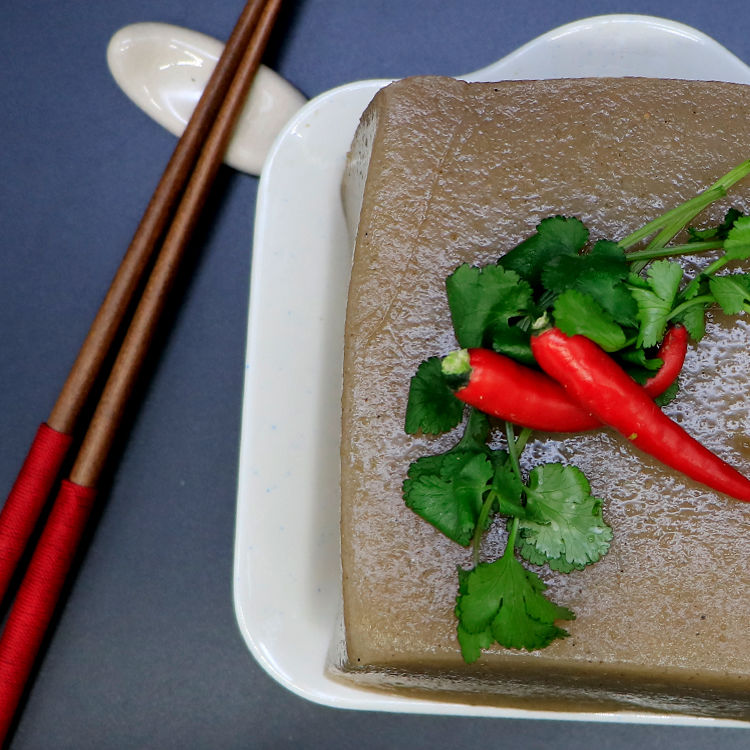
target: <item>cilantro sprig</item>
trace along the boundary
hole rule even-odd
[[[490,427],[486,416],[472,409],[465,435],[456,446],[444,454],[422,457],[412,465],[404,485],[405,504],[447,536],[463,546],[473,546],[474,568],[459,570],[459,590],[456,602],[457,635],[465,661],[472,662],[494,641],[507,648],[534,650],[546,647],[551,641],[569,634],[555,622],[574,619],[573,612],[550,601],[544,594],[546,587],[539,576],[522,565],[516,553],[533,563],[549,562],[551,568],[567,572],[597,561],[607,550],[613,534],[602,518],[601,502],[589,494],[587,482],[579,470],[552,463],[538,468],[524,485],[517,454],[529,436],[526,430],[516,439],[512,425],[507,425],[509,451],[491,450],[485,443]],[[510,518],[506,550],[500,558],[490,563],[479,561],[481,541],[493,514]]]
[[[619,241],[602,238],[591,241],[589,230],[576,217],[552,216],[540,222],[535,233],[492,263],[481,267],[462,264],[445,281],[455,336],[462,350],[485,346],[527,365],[534,365],[529,336],[541,321],[550,322],[569,335],[582,334],[603,347],[640,383],[662,364],[654,352],[670,324],[682,323],[696,342],[704,335],[707,309],[716,305],[729,315],[750,311],[750,274],[725,271],[729,263],[750,258],[750,218],[731,208],[717,226],[697,229],[688,225],[697,215],[750,173],[750,160],[727,173],[706,190]],[[454,397],[466,374],[465,362],[431,357],[421,364],[411,382],[405,422],[406,433],[441,434],[464,424],[462,438],[446,453],[419,458],[410,467],[402,488],[406,505],[454,542],[472,550],[472,568],[458,568],[456,607],[457,637],[465,661],[473,662],[495,642],[506,648],[537,650],[569,634],[557,623],[575,619],[574,613],[548,599],[544,582],[530,566],[544,566],[561,573],[571,573],[599,561],[611,547],[612,531],[603,518],[603,501],[592,495],[589,481],[577,467],[551,463],[534,466],[524,477],[519,457],[531,433],[505,423],[505,449],[491,447],[494,429],[487,417]],[[503,521],[507,532],[505,551],[494,561],[481,560],[482,540],[489,529]],[[682,264],[669,258],[712,251],[716,257],[692,279],[686,279]],[[660,397],[662,404],[676,394],[676,384]],[[675,245],[673,240],[686,229],[689,241]]]
[[[524,567],[513,554],[514,541],[518,528],[518,519],[513,519],[508,546],[501,557],[490,563],[481,563],[470,571],[459,569],[459,592],[456,602],[455,613],[458,620],[457,635],[464,660],[468,663],[478,660],[483,648],[488,648],[495,641],[506,648],[523,649],[530,651],[544,648],[554,640],[568,636],[569,632],[556,625],[556,621],[574,619],[574,613],[567,608],[554,604],[544,594],[547,587],[538,575]]]
[[[612,539],[612,530],[602,519],[602,500],[591,495],[589,481],[577,467],[558,464],[544,464],[533,469],[530,474],[526,495],[527,499],[526,518],[519,519],[519,533],[517,543],[520,555],[530,563],[540,565],[547,563],[551,569],[566,573],[583,569],[586,565],[596,562],[607,553]]]

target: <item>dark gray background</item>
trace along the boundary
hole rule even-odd
[[[256,179],[224,169],[196,240],[190,276],[182,285],[184,301],[152,362],[102,497],[101,512],[14,737],[12,748],[410,748],[494,747],[537,748],[744,748],[750,745],[747,731],[597,724],[439,718],[346,712],[312,705],[279,687],[254,663],[239,634],[232,607],[231,572],[246,316]],[[112,82],[105,63],[106,42],[120,26],[139,21],[161,21],[187,26],[225,40],[241,9],[242,0],[200,2],[179,0],[28,0],[3,4],[0,26],[0,411],[0,497],[8,491],[38,423],[46,417],[76,351],[172,149],[175,140],[134,107]],[[718,3],[653,0],[649,2],[552,2],[548,0],[302,0],[287,3],[266,60],[309,96],[355,79],[426,73],[461,74],[482,67],[553,26],[597,13],[632,12],[666,16],[698,27],[750,61],[747,3],[743,0]]]

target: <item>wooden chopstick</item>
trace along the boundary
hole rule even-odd
[[[234,73],[200,153],[122,343],[68,479],[62,485],[10,612],[0,640],[0,744],[7,734],[53,613],[95,500],[96,488],[123,414],[174,282],[191,235],[219,168],[280,8],[281,0],[251,0],[240,19],[252,29]],[[104,360],[95,344],[86,342],[94,351],[79,356],[81,370],[86,376],[78,378],[70,376],[53,412],[60,417],[59,426],[68,429],[77,418],[92,384],[89,372],[99,370]],[[108,349],[112,340],[108,333],[89,336]],[[153,198],[152,202],[164,206],[173,199],[169,190],[169,200]],[[119,291],[110,295],[123,299],[129,296]],[[155,210],[158,220],[152,223],[161,223],[162,210]],[[103,322],[102,327],[108,332],[112,323]],[[124,315],[124,309],[113,317]]]
[[[247,48],[265,0],[250,0],[244,8],[206,87],[167,165],[141,220],[124,258],[115,276],[47,421],[51,428],[67,433],[73,429],[141,280],[157,245],[164,232],[196,162]]]
[[[250,41],[265,0],[248,0],[231,34],[206,87],[167,165],[48,418],[40,427],[24,464],[0,514],[0,599],[5,595],[10,581],[31,535],[68,452],[76,426],[96,384],[100,381],[103,367],[152,261],[157,247],[173,215],[219,110]]]
[[[247,49],[202,151],[135,312],[115,363],[89,427],[70,475],[71,481],[84,486],[94,486],[98,480],[124,409],[146,353],[157,322],[166,304],[167,294],[173,283],[188,242],[222,161],[232,133],[234,123],[244,103],[280,6],[280,0],[269,0],[259,18],[253,44]]]

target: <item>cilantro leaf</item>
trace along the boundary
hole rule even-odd
[[[493,475],[492,465],[485,454],[471,451],[450,451],[440,455],[422,457],[411,465],[403,485],[403,494],[406,505],[449,538],[463,546],[468,546],[472,540],[488,483]]]
[[[598,240],[590,252],[577,255],[563,255],[552,258],[542,272],[541,280],[546,288],[559,293],[569,288],[574,288],[581,277],[585,278],[589,275],[596,274],[604,274],[614,282],[625,280],[628,276],[629,269],[625,252],[617,243],[605,240]]]
[[[626,337],[624,331],[600,305],[591,297],[573,289],[569,289],[559,296],[554,304],[553,313],[556,326],[569,336],[580,334],[585,336],[594,341],[606,351],[611,352],[621,348],[626,344]]]
[[[655,403],[659,406],[662,407],[671,402],[677,395],[679,391],[679,383],[676,379],[665,391],[654,399]]]
[[[620,325],[637,328],[637,305],[629,289],[623,281],[615,282],[606,274],[591,274],[581,277],[575,288],[580,291],[589,295]]]
[[[653,346],[660,341],[664,333],[669,318],[674,306],[683,272],[679,263],[663,260],[653,262],[647,272],[647,279],[643,280],[645,285],[631,285],[631,292],[638,306],[638,317],[641,324],[638,336],[638,346],[645,348]]]
[[[706,328],[705,312],[710,303],[696,304],[685,307],[679,314],[673,316],[672,320],[685,326],[690,336],[694,341],[698,341],[704,336]],[[700,274],[687,284],[678,297],[679,302],[691,301],[700,296],[711,296],[710,287],[710,277]]]
[[[481,347],[487,344],[496,330],[508,329],[510,319],[524,314],[532,302],[532,290],[528,283],[522,281],[515,272],[506,270],[499,265],[490,265],[480,268],[462,264],[446,280],[447,295],[455,332],[459,345],[463,348]]]
[[[650,350],[646,350],[632,346],[629,346],[616,352],[614,356],[618,362],[633,380],[642,385],[663,365],[663,360],[657,356],[650,356]]]
[[[453,428],[462,420],[464,405],[454,394],[443,374],[440,357],[431,357],[420,364],[416,373],[412,378],[407,403],[405,422],[405,431],[409,434],[415,434],[421,431],[428,434],[439,434]]]
[[[677,315],[673,316],[673,322],[683,324],[688,332],[691,339],[698,341],[705,335],[706,329],[706,317],[705,312],[708,305],[698,305],[696,304],[685,309]]]
[[[515,325],[496,325],[493,330],[491,344],[493,350],[527,365],[533,365],[535,361],[531,348],[529,331],[521,328]]]
[[[521,556],[533,564],[549,564],[550,568],[563,572],[579,569],[597,561],[607,553],[612,537],[612,530],[602,519],[602,501],[590,494],[590,486],[585,476],[577,467],[558,464],[545,464],[532,469],[526,494],[529,518],[519,520],[519,536],[517,542]]]
[[[553,258],[542,273],[542,282],[547,289],[558,294],[570,289],[574,289],[590,296],[618,323],[633,327],[637,325],[637,305],[625,283],[630,271],[624,250],[617,243],[599,239],[589,253],[573,256],[560,256]]]
[[[703,230],[698,230],[693,227],[688,227],[687,229],[689,236],[689,242],[698,242],[710,240],[725,240],[737,219],[743,216],[742,212],[734,208],[730,208],[726,213],[722,222],[715,227],[708,228]]]
[[[475,663],[481,656],[482,650],[490,647],[494,641],[492,630],[488,627],[477,633],[472,633],[466,630],[460,623],[457,626],[457,636],[461,650],[462,657],[467,664]]]
[[[588,240],[588,230],[579,219],[559,216],[543,219],[538,226],[536,232],[507,253],[497,262],[504,268],[515,272],[522,278],[533,284],[538,282],[544,269],[553,258],[562,255],[577,255],[583,248]]]
[[[737,274],[710,277],[709,288],[716,301],[727,315],[735,315],[744,309],[744,305],[750,301],[750,274]]]
[[[457,627],[457,635],[463,658],[466,663],[472,663],[476,661],[480,658],[482,650],[490,647],[495,640],[489,626],[482,630],[476,633],[472,633],[465,629],[459,620]],[[459,565],[457,569],[459,586],[458,591],[459,596],[468,593],[468,581],[471,570],[462,569]],[[457,619],[459,614],[455,612]]]
[[[750,258],[750,216],[744,216],[736,219],[728,233],[724,245],[725,257],[729,260],[744,260]]]
[[[469,408],[469,413],[466,425],[463,434],[461,438],[452,451],[460,451],[465,450],[479,452],[488,450],[486,445],[490,432],[490,426],[489,417],[481,411],[473,408]]]
[[[497,450],[490,453],[490,459],[493,465],[494,472],[491,489],[495,496],[495,511],[503,515],[525,517],[526,509],[522,502],[523,487],[511,465],[509,455],[504,451]]]
[[[690,300],[700,295],[708,293],[709,278],[703,274],[699,274],[688,283],[679,295],[679,300]]]
[[[525,510],[521,502],[522,487],[511,468],[507,452],[500,450],[493,450],[486,444],[490,429],[488,416],[471,408],[463,436],[455,446],[445,453],[421,457],[411,464],[402,488],[405,504],[449,538],[465,547],[472,541],[487,492],[495,493],[494,510],[503,514],[525,516]]]
[[[543,595],[547,587],[535,573],[526,569],[515,557],[510,546],[504,555],[492,563],[481,563],[466,574],[457,597],[455,611],[458,621],[458,638],[466,657],[477,654],[477,645],[486,642],[489,634],[503,647],[531,651],[543,648],[556,639],[566,637],[568,632],[554,624],[559,620],[572,620],[575,616],[569,609],[554,604]]]
[[[642,379],[637,382],[643,382],[663,365],[663,360],[657,356],[649,357],[648,352],[644,349],[632,347],[628,347],[617,352],[617,357],[624,367],[635,366],[639,369],[643,369]]]

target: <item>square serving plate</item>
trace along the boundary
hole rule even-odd
[[[252,653],[268,674],[298,695],[321,704],[345,708],[417,713],[716,726],[750,726],[741,722],[633,712],[553,712],[475,706],[418,699],[372,691],[339,682],[325,672],[330,650],[340,639],[339,475],[340,405],[345,310],[352,250],[340,203],[340,182],[349,146],[362,111],[387,80],[371,80],[341,86],[310,101],[281,131],[264,165],[258,193],[253,252],[238,490],[234,574],[234,600],[239,627]],[[608,15],[584,19],[549,31],[493,64],[460,78],[471,81],[597,76],[642,76],[750,83],[750,68],[715,41],[694,29],[669,20],[639,15]]]

